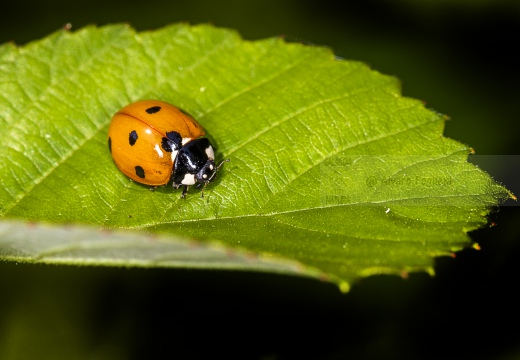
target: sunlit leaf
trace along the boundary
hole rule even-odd
[[[446,117],[425,108],[420,101],[402,97],[397,79],[379,74],[362,63],[337,59],[329,49],[285,42],[280,37],[252,42],[242,40],[235,32],[208,26],[191,26],[180,24],[149,32],[137,33],[127,26],[89,27],[75,33],[61,31],[20,48],[7,44],[0,47],[0,129],[3,135],[0,145],[0,216],[60,224],[79,223],[114,229],[120,228],[171,235],[174,242],[192,239],[300,263],[310,273],[322,272],[346,289],[352,280],[373,273],[401,273],[414,270],[431,270],[434,256],[447,254],[471,243],[466,233],[484,225],[489,210],[512,195],[466,159],[471,149],[442,135]],[[218,150],[217,160],[231,158],[201,198],[198,190],[192,189],[185,200],[169,186],[153,191],[128,179],[116,169],[107,148],[107,129],[111,118],[118,109],[139,99],[161,99],[183,108],[197,118]],[[94,233],[77,241],[71,236],[65,248],[56,248],[51,236],[25,235],[16,240],[3,234],[0,240],[0,256],[8,259],[18,252],[23,255],[17,260],[90,264],[84,249],[94,247],[99,258],[108,258],[110,264],[136,265],[136,257],[149,266],[169,266],[155,259],[167,242],[139,242],[140,256],[131,236],[118,244],[128,250],[115,252]],[[213,268],[212,262],[202,261],[187,266]],[[218,266],[227,266],[224,256]]]

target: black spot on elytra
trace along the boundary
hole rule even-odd
[[[145,178],[145,174],[144,169],[140,166],[135,166],[135,171],[137,176],[143,179]]]
[[[138,138],[137,132],[134,129],[129,135],[129,143],[132,147],[135,144]]]
[[[182,138],[178,132],[174,131],[170,132],[166,132],[166,137],[163,137],[162,140],[161,145],[163,149],[167,152],[172,152],[173,150],[177,150],[181,148],[182,142]]]
[[[111,139],[109,136],[108,141],[108,145],[109,151],[111,154]]]
[[[173,141],[177,144],[181,144],[182,140],[182,139],[179,133],[175,131],[170,131],[172,132],[166,132],[166,134],[167,138]]]
[[[145,110],[148,114],[153,114],[158,112],[162,109],[161,108],[160,106],[154,106],[152,107],[151,107]]]
[[[164,151],[168,152],[172,152],[173,151],[172,146],[173,145],[171,141],[168,138],[164,137],[162,139],[161,145]]]

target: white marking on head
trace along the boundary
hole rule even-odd
[[[208,175],[207,177],[207,174],[203,174],[202,178],[203,177],[205,179],[207,179]]]
[[[214,159],[214,151],[211,145],[209,146],[205,149],[206,155],[207,155],[209,159]]]
[[[182,138],[182,141],[181,142],[183,146],[187,143],[193,139],[190,138]]]
[[[185,175],[181,183],[183,185],[194,185],[196,183],[195,176],[192,174],[188,174],[190,173],[186,174]]]
[[[163,152],[160,147],[159,144],[156,144],[154,148],[157,153],[159,157],[159,158],[163,158],[164,154],[163,156]]]

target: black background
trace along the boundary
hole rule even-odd
[[[0,263],[0,358],[101,358],[114,359],[175,357],[189,359],[221,357],[247,359],[346,359],[431,359],[442,358],[507,359],[520,358],[519,297],[517,293],[519,274],[518,205],[511,200],[490,216],[497,225],[470,233],[481,250],[467,249],[449,258],[436,258],[436,277],[413,273],[406,279],[393,276],[372,276],[357,282],[349,294],[341,294],[334,285],[313,280],[268,274],[207,271],[56,267]],[[520,5],[505,1],[434,1],[393,1],[373,0],[360,2],[318,1],[139,1],[105,1],[73,2],[53,1],[19,1],[1,5],[0,43],[11,41],[21,45],[43,37],[70,22],[73,30],[89,24],[127,22],[139,30],[155,29],[174,22],[207,23],[236,29],[249,41],[283,34],[288,40],[328,46],[340,57],[366,62],[374,69],[401,79],[404,95],[424,100],[428,107],[450,116],[445,135],[472,146],[477,151],[473,159],[518,196],[518,111],[520,96]]]

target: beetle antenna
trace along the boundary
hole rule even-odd
[[[217,167],[217,172],[223,164],[227,162],[230,162],[230,159],[226,159],[222,161],[221,162]]]
[[[210,177],[206,183],[206,184],[211,181],[213,180],[213,179],[216,175],[218,171],[223,165],[225,163],[230,161],[230,159],[226,159],[222,161],[217,167],[215,171],[215,173],[214,171],[211,177]]]
[[[217,167],[215,171],[212,175],[208,180],[204,182],[204,185],[201,191],[201,196],[203,199],[204,195],[204,190],[208,183],[212,181],[218,171],[223,165],[225,163],[230,161],[230,159],[226,159],[222,161],[221,161],[219,165]]]

